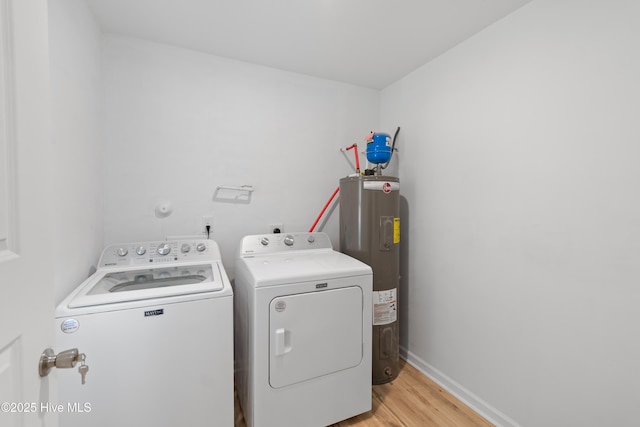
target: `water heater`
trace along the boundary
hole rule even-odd
[[[340,179],[340,241],[341,251],[369,265],[373,271],[373,317],[372,380],[373,384],[383,384],[397,378],[399,367],[398,290],[399,286],[400,200],[399,194],[400,184],[398,178],[378,175],[357,175]]]

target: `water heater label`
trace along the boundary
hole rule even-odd
[[[387,194],[393,191],[400,191],[400,183],[398,182],[369,181],[363,181],[363,189],[366,190],[382,191]]]
[[[393,241],[394,245],[400,243],[400,218],[394,218],[393,222],[394,226]]]
[[[395,288],[390,290],[380,291],[373,291],[373,326],[394,323],[397,319],[397,291]]]

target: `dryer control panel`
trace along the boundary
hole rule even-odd
[[[111,245],[104,249],[99,262],[99,268],[115,266],[122,266],[150,264],[170,264],[180,262],[220,260],[220,253],[216,242],[211,240],[201,239],[194,239],[192,240],[172,240],[119,244]]]
[[[322,232],[299,232],[297,233],[275,234],[254,235],[246,236],[242,239],[240,249],[240,256],[263,254],[292,251],[319,249],[334,249],[327,234]]]

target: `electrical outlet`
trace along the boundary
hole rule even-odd
[[[275,224],[270,224],[269,227],[269,232],[272,233],[283,233],[284,231],[284,225],[281,223],[277,223]]]
[[[212,234],[213,230],[213,217],[211,216],[203,216],[202,219],[202,226],[201,233],[208,237]],[[209,231],[207,231],[207,226],[209,227]]]

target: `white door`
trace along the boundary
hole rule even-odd
[[[47,2],[43,0],[0,0],[0,406],[0,426],[57,426],[57,415],[47,404],[55,402],[55,374],[41,379],[38,373],[38,361],[44,348],[54,347],[53,319],[54,305],[49,215],[52,198],[50,187],[50,117],[48,51]]]
[[[357,366],[363,358],[363,295],[361,287],[351,287],[277,297],[270,302],[269,326],[270,330],[270,348],[269,381],[272,388],[280,388]]]

